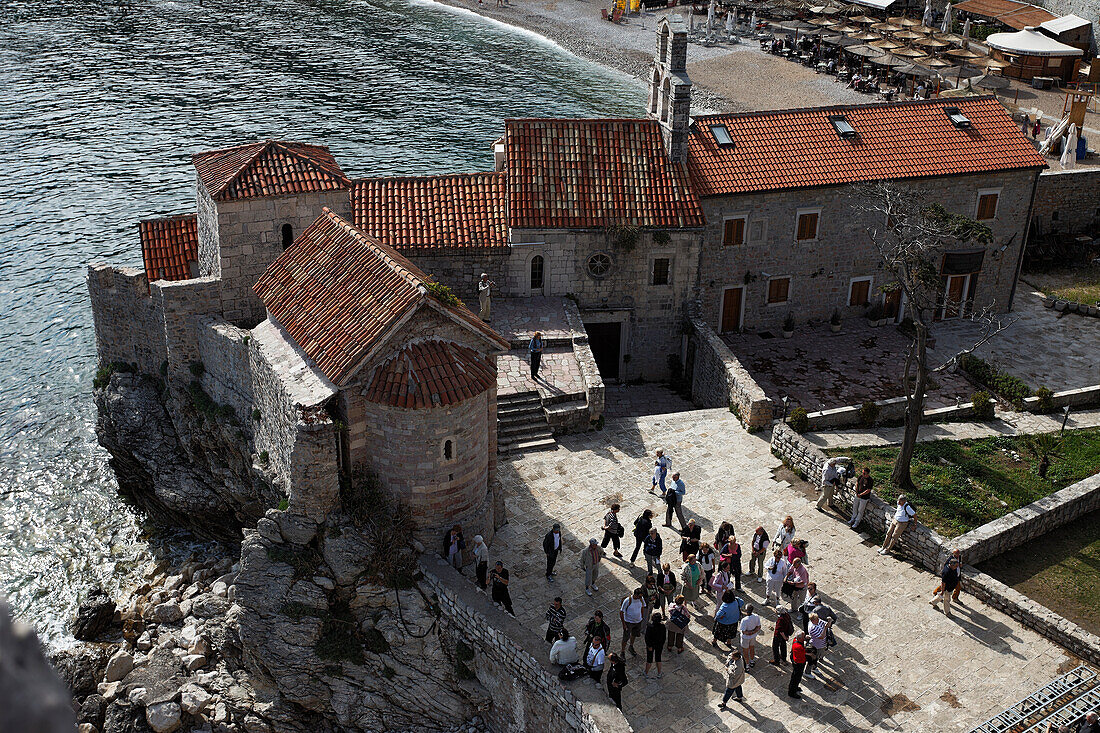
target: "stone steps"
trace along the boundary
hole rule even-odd
[[[498,398],[498,432],[497,437],[498,453],[505,454],[551,449],[556,448],[556,441],[553,437],[541,400],[537,392],[531,391],[502,396]]]

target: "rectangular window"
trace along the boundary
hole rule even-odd
[[[798,214],[797,232],[796,237],[797,241],[801,241],[816,240],[818,235],[819,212],[803,212]]]
[[[855,279],[851,281],[848,306],[864,306],[869,303],[870,295],[870,290],[872,282],[870,277],[865,279]]]
[[[741,245],[745,242],[746,217],[742,217],[725,218],[724,223],[723,246],[731,246]]]
[[[652,270],[651,285],[668,285],[670,282],[670,258],[654,258],[652,266]]]
[[[994,220],[996,214],[999,196],[999,192],[979,192],[976,215],[975,218],[980,221]]]
[[[781,277],[770,279],[768,283],[767,304],[778,304],[787,302],[789,295],[790,277]]]

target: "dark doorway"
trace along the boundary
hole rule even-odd
[[[618,379],[621,353],[621,340],[622,324],[617,322],[607,323],[588,323],[584,324],[589,337],[589,341],[600,375],[605,379]]]

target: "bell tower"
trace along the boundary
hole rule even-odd
[[[690,118],[691,90],[692,84],[686,72],[687,40],[687,29],[681,14],[672,14],[661,19],[658,24],[656,50],[650,85],[647,112],[648,116],[659,121],[668,155],[675,163],[686,163]]]

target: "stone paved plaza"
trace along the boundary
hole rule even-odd
[[[529,353],[525,350],[511,350],[497,356],[497,383],[499,396],[531,391],[538,391],[543,400],[565,396],[583,396],[585,387],[579,362],[574,351],[568,345],[544,348],[538,381],[531,378],[529,358]]]
[[[579,635],[595,607],[603,609],[613,630],[613,651],[622,637],[616,613],[623,596],[643,581],[644,563],[629,565],[632,520],[648,505],[663,516],[663,506],[648,491],[653,450],[663,447],[687,483],[685,514],[702,522],[706,540],[724,518],[732,521],[743,545],[759,523],[771,533],[785,514],[793,515],[800,535],[809,540],[810,571],[828,604],[838,612],[837,645],[823,663],[824,681],[804,682],[804,700],[796,701],[785,696],[789,665],[781,672],[759,660],[744,685],[747,703],[723,712],[715,709],[725,686],[718,652],[709,645],[711,616],[700,614],[689,628],[684,654],[665,659],[663,679],[648,681],[643,677],[644,655],[626,662],[630,684],[624,689],[624,711],[636,731],[688,733],[735,730],[796,731],[964,731],[1034,691],[1073,663],[1059,647],[1004,615],[966,596],[950,621],[926,602],[938,579],[900,559],[879,556],[869,540],[847,529],[842,520],[816,512],[807,496],[772,474],[781,464],[771,455],[766,434],[747,435],[726,409],[608,420],[603,431],[561,437],[558,448],[501,462],[500,475],[505,488],[509,523],[498,533],[491,548],[491,560],[501,558],[512,571],[512,595],[518,618],[541,636],[545,609],[554,595],[562,594],[568,611],[567,628]],[[599,537],[603,513],[612,501],[622,502],[625,562],[608,558],[595,597],[586,597],[577,554],[590,537]],[[565,548],[554,584],[544,582],[541,538],[555,520],[562,524]],[[661,526],[666,559],[679,571],[678,541],[672,530]],[[764,624],[758,654],[769,660],[774,612],[763,609]],[[762,583],[748,582],[747,598],[759,607]],[[529,650],[544,659],[547,647]]]
[[[653,384],[643,385],[606,385],[605,390],[605,404],[604,415],[606,419],[674,413],[695,410],[695,405],[666,386]]]

